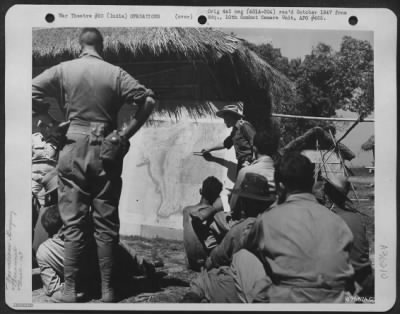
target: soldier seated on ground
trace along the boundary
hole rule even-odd
[[[49,235],[49,239],[44,242],[40,245],[36,255],[37,260],[40,270],[40,274],[46,296],[51,296],[55,292],[62,288],[63,284],[64,252],[64,239],[62,233],[62,224],[57,205],[54,205],[47,208],[41,219],[42,223]],[[129,280],[133,275],[144,275],[151,278],[155,273],[155,265],[147,261],[142,257],[137,255],[135,251],[127,245],[124,241],[120,241],[116,254],[116,258],[120,272],[116,274],[116,282]],[[85,274],[87,278],[87,284],[94,287],[96,286],[95,282],[99,283],[98,270],[95,266],[88,269],[89,273]],[[96,298],[96,292],[91,290],[91,296]],[[89,295],[84,295],[82,290],[79,297],[89,297]],[[96,255],[94,249],[91,255],[90,256]],[[92,265],[96,265],[94,258]]]
[[[243,211],[243,216],[238,220],[234,221],[230,229],[219,244],[214,248],[211,251],[205,265],[207,269],[216,268],[220,266],[231,264],[233,254],[235,253],[244,247],[244,241],[246,238],[249,231],[253,225],[258,215],[268,209],[275,201],[275,192],[270,192],[268,180],[262,175],[254,173],[246,173],[244,177],[241,181],[241,185],[237,188],[232,190],[233,194],[238,196],[238,202]]]
[[[314,181],[314,167],[308,158],[296,152],[285,154],[275,167],[278,198],[278,204],[266,212],[259,216],[248,236],[245,247],[259,258],[268,274],[264,278],[264,287],[259,290],[257,300],[261,302],[322,302],[331,303],[344,302],[346,285],[355,273],[349,261],[349,255],[353,239],[351,231],[344,221],[318,203],[312,192]]]
[[[41,223],[50,237],[40,245],[35,256],[40,269],[40,274],[44,290],[46,295],[50,296],[63,287],[64,261],[64,252],[65,252],[63,232],[63,223],[61,219],[57,203],[57,187],[45,192],[45,203],[46,207],[41,218]],[[144,275],[151,278],[155,275],[155,266],[164,266],[161,260],[154,263],[147,261],[139,255],[123,241],[120,241],[116,251],[117,269],[114,280],[120,284],[125,283],[134,275]],[[82,270],[82,272],[86,278],[86,286],[79,291],[78,298],[84,300],[90,297],[96,297],[98,284],[100,280],[100,276],[96,261],[96,252],[94,243],[89,247],[88,258],[93,258],[93,261],[89,263],[88,269]],[[52,171],[45,176],[44,180],[48,181],[57,180],[57,175],[56,171]]]
[[[270,193],[268,181],[264,176],[253,173],[247,173],[242,181],[242,183],[237,189],[233,189],[232,193],[239,196],[238,201],[244,210],[245,217],[234,223],[223,239],[221,243],[212,250],[201,273],[191,284],[191,289],[185,296],[181,302],[247,302],[252,298],[250,297],[243,299],[238,290],[243,291],[247,294],[250,288],[247,284],[257,279],[253,276],[259,276],[262,267],[260,262],[252,263],[252,259],[247,257],[252,254],[242,249],[248,233],[256,220],[256,217],[271,205],[275,200],[275,195]],[[241,268],[240,266],[247,258],[249,263],[245,267]],[[241,288],[237,290],[236,283]]]
[[[366,227],[362,220],[362,216],[356,209],[353,203],[347,196],[350,189],[350,184],[347,178],[341,175],[339,176],[333,176],[328,179],[325,179],[324,190],[325,194],[332,204],[331,203],[330,209],[338,215],[345,221],[352,232],[354,238],[352,247],[350,251],[350,260],[355,271],[354,278],[354,286],[349,286],[350,292],[359,296],[370,297],[374,296],[374,278],[373,271],[369,257],[369,245],[366,232]]]
[[[201,198],[199,204],[188,206],[183,209],[183,218],[184,246],[189,267],[195,270],[199,270],[204,263],[207,257],[207,253],[199,239],[199,235],[195,231],[192,224],[192,215],[204,217],[212,216],[215,212],[222,209],[221,202],[219,195],[222,189],[222,183],[217,178],[210,176],[203,181],[200,191]],[[203,232],[204,229],[207,230],[208,220],[203,218],[200,223],[200,232]],[[212,247],[213,243],[210,244]]]
[[[241,206],[242,202],[238,202],[239,196],[232,192],[229,203],[231,212],[215,211],[192,212],[191,215],[193,219],[195,229],[209,254],[219,242],[220,243],[226,234],[234,224],[244,218],[248,217]],[[264,177],[268,184],[268,193],[275,194],[274,171],[274,162],[271,156],[276,155],[279,144],[279,129],[272,128],[268,131],[262,131],[255,134],[254,139],[254,151],[256,158],[251,164],[241,169],[235,182],[234,189],[239,189],[246,175],[250,173]],[[205,225],[210,227],[210,229],[201,231],[196,229],[204,229]],[[207,220],[208,224],[200,223]],[[262,209],[267,209],[268,206]]]
[[[311,161],[298,153],[289,153],[283,156],[276,168],[276,184],[279,194],[278,203],[257,217],[255,222],[244,242],[244,248],[233,255],[231,266],[223,266],[208,272],[204,271],[192,284],[190,291],[182,301],[187,302],[256,302],[277,303],[322,302],[331,303],[344,302],[346,283],[355,274],[349,260],[349,252],[353,237],[349,228],[343,220],[319,204],[311,192],[314,181],[314,171]]]

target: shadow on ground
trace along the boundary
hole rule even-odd
[[[120,298],[120,303],[157,303],[161,302],[166,303],[178,303],[189,289],[190,281],[195,278],[196,272],[188,269],[186,263],[183,244],[181,241],[173,241],[161,239],[147,239],[135,236],[133,237],[121,237],[126,243],[137,251],[137,253],[149,260],[152,260],[156,256],[164,261],[164,267],[158,268],[154,278],[148,278],[141,276],[135,276],[119,282],[117,291]],[[46,296],[42,287],[39,274],[35,271],[32,278],[33,292],[33,303],[46,303],[51,302],[51,298]],[[95,293],[94,297],[90,302],[100,302],[99,295]]]

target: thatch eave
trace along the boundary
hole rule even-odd
[[[372,135],[367,141],[362,144],[361,148],[365,151],[369,151],[374,149],[375,144],[374,135]]]
[[[104,47],[103,56],[106,61],[119,65],[137,65],[156,61],[187,62],[191,63],[194,68],[199,64],[205,65],[212,79],[209,84],[213,84],[215,89],[220,89],[225,92],[214,98],[201,98],[202,102],[196,102],[196,110],[193,111],[195,115],[210,114],[210,108],[205,101],[224,100],[240,100],[244,102],[246,107],[265,106],[261,115],[270,115],[273,103],[278,104],[284,98],[290,97],[294,92],[294,85],[282,74],[271,66],[245,45],[242,40],[218,30],[206,28],[100,28],[104,38]],[[78,39],[81,28],[33,29],[33,67],[37,69],[43,69],[64,61],[70,60],[79,56],[80,48]],[[165,107],[161,110],[169,110],[174,114],[178,113],[173,109]],[[249,112],[256,117],[261,114]],[[141,81],[140,74],[137,78]]]
[[[217,63],[223,56],[237,56],[236,62],[246,63],[249,68],[254,75],[255,83],[264,89],[270,83],[273,94],[291,93],[294,85],[282,74],[263,60],[255,53],[244,46],[242,40],[226,34],[219,30],[200,28],[103,28],[101,30],[104,35],[104,57],[111,62],[134,62],[159,58],[175,60],[201,60],[209,64]],[[80,47],[77,39],[80,31],[78,28],[60,28],[56,29],[33,29],[33,66],[40,67],[50,66],[60,62],[76,58],[80,52]]]

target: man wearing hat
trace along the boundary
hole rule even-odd
[[[350,183],[346,177],[342,175],[338,175],[325,178],[324,190],[326,197],[332,202],[330,209],[338,215],[345,221],[352,232],[354,238],[353,245],[350,252],[350,259],[355,271],[354,279],[355,285],[353,293],[367,297],[374,296],[374,279],[373,272],[369,256],[369,245],[366,233],[366,227],[362,220],[361,214],[355,209],[352,202],[348,197],[348,193],[350,189]]]
[[[246,173],[239,187],[233,189],[232,193],[238,196],[238,201],[243,211],[244,217],[242,217],[238,220],[234,220],[229,230],[218,245],[211,251],[207,260],[206,261],[206,268],[209,269],[225,265],[230,265],[232,259],[232,255],[244,247],[244,240],[255,221],[258,215],[268,209],[275,200],[275,195],[270,190],[268,180],[262,175],[255,173]]]
[[[256,133],[254,137],[254,151],[256,159],[250,165],[243,168],[239,171],[234,187],[234,189],[238,189],[241,185],[245,177],[249,173],[255,173],[262,176],[267,180],[270,194],[275,194],[274,173],[274,162],[271,156],[276,154],[279,144],[279,129],[275,128],[270,128],[272,129],[268,132],[264,130]],[[231,225],[242,218],[242,206],[243,202],[239,202],[240,196],[236,193],[232,193],[230,197],[230,213],[222,212],[218,212],[218,210],[208,211],[203,214],[196,212],[192,212],[191,215],[194,219],[203,220],[207,220],[213,218],[214,222],[210,224],[211,230],[207,231],[210,233],[210,239],[219,240],[220,241],[229,230]],[[207,251],[212,250],[218,241],[209,241],[205,242]],[[244,214],[246,218],[249,215]]]
[[[265,273],[262,265],[255,256],[246,250],[242,250],[249,231],[252,227],[258,215],[268,209],[275,200],[275,196],[269,192],[268,180],[264,176],[253,173],[247,173],[244,178],[241,185],[237,188],[232,190],[232,193],[238,195],[246,216],[232,224],[231,228],[224,237],[221,243],[212,250],[205,264],[206,268],[202,272],[191,284],[191,290],[183,299],[184,302],[199,302],[204,301],[214,303],[229,302],[249,302],[253,299],[252,292],[253,287],[258,279],[263,277]]]
[[[244,117],[238,104],[224,106],[223,109],[219,110],[216,114],[218,117],[223,118],[225,123],[228,128],[232,128],[232,132],[222,143],[210,148],[202,150],[203,156],[207,156],[210,152],[223,149],[229,149],[233,146],[235,149],[237,161],[237,173],[244,166],[250,163],[253,159],[253,139],[256,132],[253,126],[248,121],[244,120]]]
[[[44,291],[47,296],[51,296],[56,292],[63,289],[64,285],[64,276],[63,269],[64,265],[65,243],[63,232],[63,223],[61,219],[57,203],[58,203],[57,188],[58,184],[57,173],[54,169],[43,177],[45,203],[42,214],[39,220],[41,227],[46,233],[46,239],[42,240],[36,253],[36,257],[39,267]],[[131,276],[140,274],[152,278],[155,273],[155,267],[163,266],[162,260],[158,260],[154,263],[146,260],[140,256],[131,248],[122,239],[116,249],[115,255],[118,266],[117,276],[118,282],[129,280]],[[99,282],[98,268],[95,257],[96,255],[94,242],[88,249],[91,253],[89,256],[90,264],[86,269],[82,270],[83,275],[86,279],[86,286],[92,288],[92,291],[78,291],[78,298],[80,302],[90,297],[95,297],[98,290],[96,286]]]

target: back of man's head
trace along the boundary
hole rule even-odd
[[[79,42],[82,48],[89,46],[94,47],[97,52],[101,53],[103,49],[103,37],[99,30],[96,28],[84,28],[81,33],[79,38]]]
[[[203,182],[201,191],[201,195],[211,204],[213,204],[220,194],[222,190],[222,184],[216,177],[212,176],[206,178]]]
[[[283,155],[276,166],[275,172],[276,184],[282,183],[285,187],[288,192],[304,192],[311,193],[313,188],[314,180],[314,166],[308,158],[302,155],[298,152],[290,152]]]
[[[277,152],[279,145],[279,132],[273,129],[272,129],[268,131],[261,131],[256,133],[253,140],[253,143],[257,150],[259,154],[272,156],[273,155]]]
[[[41,222],[45,230],[48,234],[50,237],[57,233],[63,225],[63,223],[60,216],[59,210],[57,205],[53,205],[53,206],[48,207],[43,214],[41,218]]]

